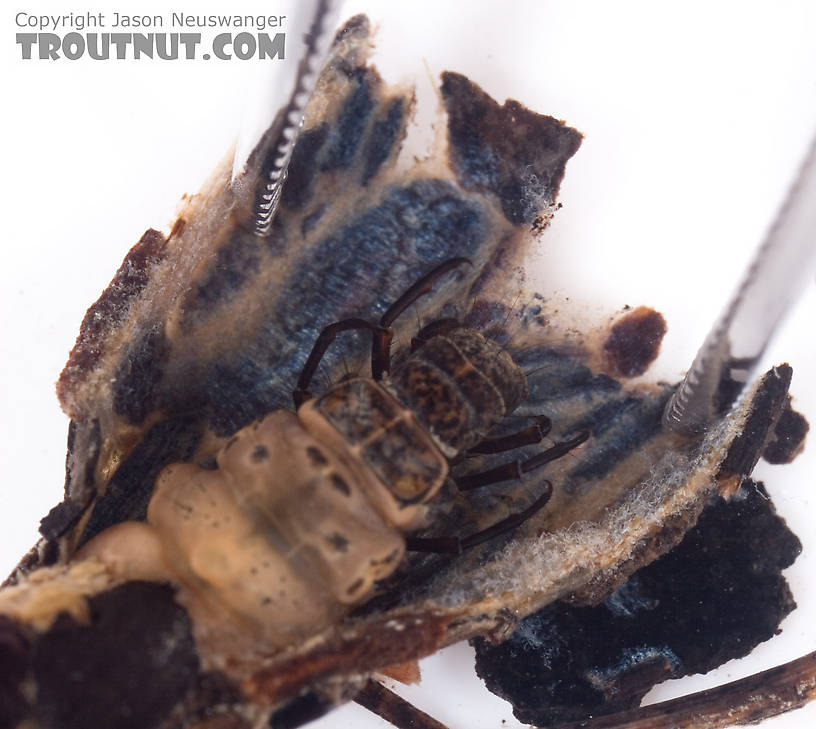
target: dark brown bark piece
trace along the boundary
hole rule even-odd
[[[566,162],[578,149],[582,140],[582,134],[552,117],[540,115],[530,111],[516,101],[508,100],[501,106],[462,74],[445,72],[441,89],[448,117],[449,135],[451,147],[451,162],[465,188],[487,189],[498,195],[506,219],[516,225],[532,225],[542,210],[542,204],[548,204],[555,198],[563,176]]]
[[[768,440],[789,399],[788,392],[793,373],[790,365],[784,364],[773,368],[763,376],[747,420],[740,435],[731,445],[727,455],[721,465],[718,477],[722,480],[732,476],[743,477],[750,475],[759,459]]]
[[[668,329],[663,315],[649,307],[641,306],[629,312],[613,325],[603,347],[604,360],[608,373],[617,377],[635,377],[644,373],[658,355],[663,337]]]

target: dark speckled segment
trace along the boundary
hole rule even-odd
[[[363,171],[361,183],[365,186],[374,177],[391,153],[402,131],[405,108],[404,99],[398,98],[392,102],[382,117],[377,119],[372,126],[363,154]]]
[[[420,361],[439,370],[455,383],[457,392],[457,399],[462,401],[462,405],[456,404],[453,409],[468,413],[468,419],[464,427],[465,432],[457,433],[454,442],[445,441],[459,450],[467,447],[466,442],[475,438],[480,439],[499,420],[504,416],[504,403],[499,392],[461,351],[449,338],[439,336],[432,339],[419,349],[414,357],[410,358],[406,367],[411,367],[413,361]],[[435,408],[435,412],[445,423],[449,419]],[[440,426],[434,422],[433,427],[438,430]]]
[[[467,359],[473,367],[492,383],[501,396],[503,409],[502,416],[511,412],[524,400],[527,394],[527,385],[523,372],[504,349],[494,341],[486,338],[478,331],[464,327],[449,333],[448,338]]]
[[[472,409],[462,396],[455,381],[436,366],[425,362],[416,357],[410,357],[404,365],[391,374],[391,383],[400,398],[415,414],[419,421],[441,441],[457,451],[461,450],[472,430],[471,426],[474,418]]]
[[[416,422],[404,420],[404,408],[379,385],[372,380],[360,379],[337,384],[315,401],[314,406],[342,436],[349,447],[365,443],[361,454],[363,459],[383,483],[400,502],[410,504],[421,500],[444,474],[445,464],[437,450],[432,446],[427,435]]]
[[[350,167],[363,140],[363,136],[374,108],[371,87],[376,76],[369,69],[358,68],[353,71],[350,77],[352,87],[344,103],[337,120],[330,133],[322,169],[325,171]]]
[[[467,78],[459,74],[445,72],[441,89],[448,114],[448,124],[452,163],[464,187],[490,190],[498,196],[505,216],[512,224],[532,224],[540,213],[542,205],[553,201],[557,195],[567,160],[577,151],[582,139],[580,133],[553,118],[533,113],[512,99],[501,106]]]
[[[260,243],[252,234],[235,227],[229,240],[220,247],[208,271],[204,273],[184,302],[183,309],[182,327],[188,327],[221,306],[230,302],[235,295],[258,271],[261,259]]]
[[[524,390],[524,376],[512,360],[495,344],[473,330],[462,328],[445,335],[431,338],[391,374],[391,380],[400,397],[416,414],[420,421],[446,445],[458,451],[467,449],[479,442],[506,415],[505,392],[513,399]],[[511,409],[519,400],[512,399]]]

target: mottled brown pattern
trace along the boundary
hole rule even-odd
[[[431,338],[395,369],[391,376],[391,381],[405,403],[414,410],[422,423],[450,448],[461,451],[473,446],[487,435],[488,431],[519,404],[526,389],[524,375],[507,354],[477,331],[461,327],[445,334]]]
[[[462,433],[470,433],[471,417],[467,403],[460,397],[456,383],[447,375],[431,365],[420,360],[411,359],[404,367],[392,373],[391,382],[400,397],[411,405],[411,409],[425,427],[450,448],[458,451],[460,443],[459,439]]]
[[[581,135],[552,118],[524,111],[514,102],[502,107],[461,76],[442,88],[452,117],[448,130],[450,153],[459,161],[452,166],[444,156],[415,165],[408,174],[394,167],[414,104],[411,90],[387,88],[367,60],[369,22],[360,16],[339,36],[333,57],[321,79],[293,157],[283,200],[267,239],[249,237],[245,223],[256,185],[274,152],[267,149],[273,134],[267,134],[251,157],[243,177],[232,187],[222,170],[200,194],[192,197],[167,241],[150,231],[86,319],[80,340],[60,383],[62,407],[74,418],[78,443],[90,441],[89,430],[99,429],[98,460],[79,449],[70,454],[72,472],[90,477],[69,481],[67,495],[79,517],[114,480],[119,484],[92,518],[94,530],[143,513],[156,469],[145,461],[139,446],[158,427],[174,433],[186,428],[190,434],[166,439],[163,454],[149,449],[158,464],[187,459],[210,464],[221,440],[279,407],[289,407],[294,383],[317,333],[329,322],[380,311],[432,264],[454,257],[469,257],[474,267],[439,283],[433,295],[418,302],[416,315],[430,321],[450,302],[459,309],[469,305],[468,291],[478,277],[480,290],[485,291],[484,266],[496,280],[517,267],[531,243],[526,227],[505,211],[507,185],[523,190],[539,212],[552,205],[567,159],[577,148]],[[481,170],[501,178],[503,188],[472,186],[460,155],[474,131],[486,142]],[[325,360],[325,372],[362,368],[358,336],[341,337]],[[70,519],[48,534],[67,557],[84,540],[82,519]],[[462,127],[456,109],[477,105],[485,114]],[[511,150],[500,131],[524,120]],[[413,316],[399,323],[395,341],[410,338]],[[193,454],[185,444],[193,442],[199,443]]]

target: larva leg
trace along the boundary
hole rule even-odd
[[[367,329],[372,332],[376,346],[378,338],[390,335],[386,330],[365,320],[357,318],[349,318],[329,325],[322,330],[315,343],[299,376],[296,387],[293,393],[293,397],[296,408],[308,400],[313,399],[310,387],[312,379],[325,353],[338,334],[345,331]]]
[[[379,380],[390,371],[390,347],[393,334],[391,327],[398,317],[411,305],[424,295],[431,292],[434,284],[440,277],[464,264],[472,265],[469,259],[459,257],[446,260],[417,281],[388,308],[379,321],[380,326],[389,330],[390,336],[374,340],[372,351],[372,375],[374,380]]]
[[[453,258],[446,261],[421,278],[406,291],[397,301],[392,304],[381,318],[378,326],[360,318],[350,318],[336,322],[325,327],[318,337],[300,374],[293,396],[295,406],[299,407],[312,397],[310,385],[319,364],[331,344],[339,333],[345,331],[367,329],[372,332],[372,376],[374,380],[379,380],[390,371],[390,348],[393,337],[392,324],[409,306],[422,296],[430,292],[436,280],[446,273],[465,263],[471,264],[469,260],[464,258]]]
[[[488,470],[454,479],[459,490],[466,491],[509,480],[519,480],[526,474],[564,455],[582,443],[586,441],[589,436],[588,431],[583,431],[571,439],[557,443],[552,447],[525,460],[509,462]]]
[[[461,322],[454,318],[442,318],[434,321],[424,326],[420,330],[412,339],[411,344],[411,352],[414,352],[434,337],[441,335],[447,335],[463,326]]]
[[[465,537],[415,538],[406,538],[406,550],[411,551],[457,554],[516,528],[532,516],[547,504],[552,494],[552,485],[546,480],[543,484],[545,490],[532,505],[522,511],[513,514],[485,529]]]
[[[476,445],[468,450],[466,454],[494,454],[509,451],[527,445],[533,445],[538,443],[549,433],[552,423],[546,416],[535,417],[535,423],[522,430],[505,436],[486,438]]]

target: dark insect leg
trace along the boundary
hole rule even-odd
[[[430,292],[435,282],[446,273],[455,269],[464,264],[473,265],[469,259],[462,257],[457,257],[446,260],[417,281],[390,306],[380,319],[380,327],[390,327],[397,318],[412,304],[422,296]]]
[[[404,699],[375,681],[370,679],[354,701],[399,729],[448,729],[445,725],[439,722]]]
[[[411,351],[413,352],[426,343],[435,336],[445,335],[462,327],[461,321],[453,318],[445,318],[436,320],[421,328],[411,341]]]
[[[293,393],[293,397],[296,408],[308,400],[312,398],[310,385],[319,364],[330,345],[339,333],[345,331],[366,329],[371,331],[376,345],[377,339],[388,333],[381,327],[359,318],[350,318],[329,325],[323,329],[315,342],[298,379],[296,387]]]
[[[446,273],[465,263],[472,265],[467,258],[453,258],[444,262],[417,281],[395,302],[390,306],[380,320],[379,326],[358,318],[349,318],[329,325],[321,331],[299,376],[293,397],[296,408],[312,398],[310,385],[319,364],[331,343],[335,340],[337,334],[343,331],[365,329],[371,330],[373,336],[372,349],[372,378],[378,381],[390,371],[390,348],[393,337],[391,326],[398,316],[420,297],[431,291],[436,280]]]
[[[549,432],[551,428],[551,420],[545,416],[537,416],[533,424],[518,432],[506,436],[487,438],[468,450],[466,454],[494,454],[504,452],[527,445],[532,445],[540,442]]]
[[[472,265],[469,259],[460,257],[450,259],[439,265],[417,281],[388,308],[379,321],[380,327],[389,330],[391,336],[375,339],[372,348],[372,371],[374,380],[379,380],[390,371],[390,345],[393,334],[391,327],[395,320],[410,306],[422,296],[430,292],[434,284],[440,277],[464,264]]]
[[[432,538],[410,537],[406,538],[406,548],[410,551],[459,554],[465,550],[478,545],[495,537],[515,529],[547,504],[552,494],[552,484],[544,481],[544,493],[528,508],[513,514],[485,529],[463,538],[459,537],[448,537]]]
[[[472,474],[454,479],[459,490],[466,491],[509,480],[519,480],[526,474],[564,455],[588,439],[589,435],[588,431],[583,431],[571,439],[557,443],[552,447],[523,461],[515,461],[509,462],[483,472]]]

